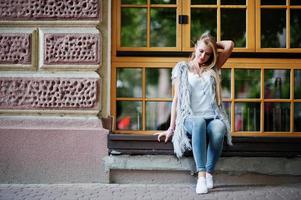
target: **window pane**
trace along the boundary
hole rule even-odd
[[[191,43],[192,41],[191,47],[193,47],[196,42],[203,33],[207,31],[211,31],[210,32],[213,37],[216,37],[217,21],[217,13],[216,9],[191,9]]]
[[[246,0],[221,0],[221,4],[226,5],[246,5]]]
[[[224,107],[229,119],[230,125],[231,123],[231,102],[223,102]]]
[[[142,97],[142,70],[138,68],[139,69],[135,68],[133,69],[131,68],[121,68],[117,69],[117,80],[116,84],[117,92],[116,96],[119,97]]]
[[[146,97],[149,98],[170,98],[172,97],[171,82],[171,73],[172,69],[171,68],[161,69],[153,68],[150,68],[146,69]]]
[[[124,47],[146,47],[146,43],[147,39],[146,40],[147,20],[147,14],[146,16],[147,9],[143,8],[122,8],[121,15],[121,46]]]
[[[290,129],[290,103],[265,103],[264,106],[264,131],[289,131]]]
[[[260,129],[260,103],[235,103],[235,131],[259,131]]]
[[[294,112],[294,131],[299,132],[301,132],[301,103],[295,103]]]
[[[261,5],[286,5],[286,0],[261,0]]]
[[[231,98],[231,69],[222,69],[222,73],[221,76],[222,80],[221,84],[222,88],[222,98]]]
[[[162,8],[154,8],[156,9],[151,9],[151,46],[156,47],[175,47],[176,45],[176,32],[177,34],[176,27],[176,9]]]
[[[146,4],[147,2],[147,0],[122,0],[121,3],[124,4]]]
[[[142,102],[134,101],[117,101],[116,114],[117,112],[116,121],[116,129],[119,130],[141,130],[142,128]]]
[[[176,4],[176,0],[151,0],[151,4]]]
[[[146,105],[146,129],[149,130],[166,130],[169,128],[170,122],[170,116],[171,106],[171,102],[147,102]]]
[[[295,90],[294,95],[295,99],[301,99],[301,70],[295,70]]]
[[[217,0],[191,0],[191,5],[197,5],[208,4],[212,4],[210,5],[214,4],[217,4]]]
[[[291,38],[290,47],[293,48],[301,48],[301,9],[296,10],[292,9],[291,9],[290,13],[291,13],[290,23],[291,33]]]
[[[235,44],[235,47],[246,47],[246,9],[222,9],[221,12],[221,36],[222,40],[233,40]]]
[[[290,97],[290,71],[288,70],[265,70],[264,73],[264,97],[268,99],[274,99],[272,98],[279,99],[289,99]]]
[[[285,48],[286,46],[286,10],[284,9],[262,9],[261,12],[261,47],[264,48]]]
[[[293,5],[301,5],[301,1],[299,0],[290,0],[290,4]]]
[[[235,73],[235,98],[260,98],[260,70],[244,69],[236,69],[234,73]]]

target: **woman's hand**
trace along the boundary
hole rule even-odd
[[[161,141],[161,137],[163,137],[164,135],[165,139],[165,143],[167,143],[173,134],[173,130],[172,129],[168,129],[168,130],[161,132],[156,133],[153,135],[158,135],[157,141],[158,139],[159,143]]]

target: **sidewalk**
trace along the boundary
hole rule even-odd
[[[289,183],[291,184],[273,185],[218,185],[207,194],[203,195],[199,195],[195,194],[195,185],[189,184],[19,184],[4,184],[0,185],[0,200],[81,200],[92,200],[96,199],[103,200],[188,200],[192,199],[237,200],[261,200],[265,199],[274,200],[301,200],[301,183]]]

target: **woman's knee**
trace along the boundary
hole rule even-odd
[[[214,137],[223,138],[226,132],[226,127],[224,123],[219,119],[215,119],[209,123],[208,126],[208,132],[214,135]]]
[[[201,117],[197,116],[199,117],[194,117],[192,118],[193,122],[193,127],[196,128],[205,128],[206,124],[206,122],[204,118],[202,117]]]

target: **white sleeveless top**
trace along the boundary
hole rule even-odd
[[[193,114],[193,115],[197,115],[201,116],[205,119],[214,118],[218,117],[217,116],[215,112],[215,103],[216,105],[215,96],[215,92],[214,87],[215,81],[213,77],[208,73],[210,72],[203,72],[200,76],[189,71],[188,72],[188,79],[190,90],[190,95],[191,107]]]

